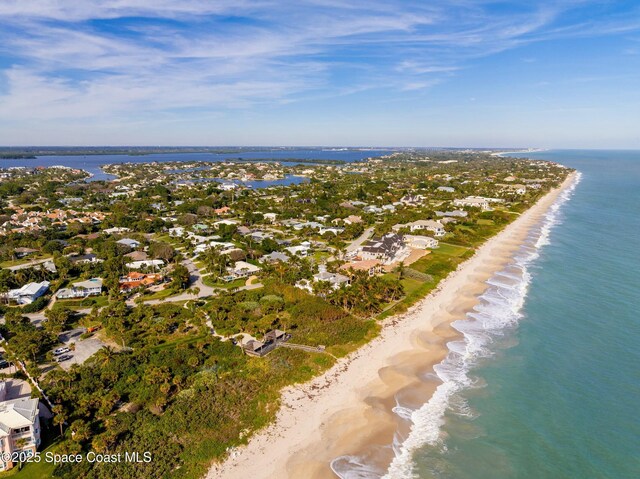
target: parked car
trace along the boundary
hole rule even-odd
[[[67,347],[61,347],[54,350],[53,353],[56,356],[58,356],[65,353],[69,352],[71,350]]]
[[[0,358],[0,369],[2,369],[6,368],[10,366],[10,363],[6,360],[2,358],[1,360]]]
[[[64,355],[58,357],[56,360],[58,363],[63,362],[72,358],[73,356],[68,354],[64,354]]]

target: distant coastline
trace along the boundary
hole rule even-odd
[[[539,148],[533,149],[529,148],[529,149],[516,150],[510,151],[503,151],[491,153],[491,156],[502,157],[511,154],[534,153],[546,151],[548,150],[544,148]]]

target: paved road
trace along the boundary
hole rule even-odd
[[[176,302],[188,300],[192,300],[211,296],[215,293],[215,289],[209,286],[204,283],[202,275],[192,259],[186,259],[181,262],[188,270],[190,274],[190,288],[198,288],[199,290],[198,294],[196,294],[185,292],[178,295],[160,299],[144,301],[144,304],[153,305],[168,302]]]
[[[17,265],[5,268],[12,271],[16,271],[22,269],[26,269],[34,266],[39,265],[52,260],[52,257],[48,257],[43,259],[35,260],[24,263]]]
[[[350,253],[356,250],[366,241],[371,238],[374,228],[370,227],[365,230],[361,236],[356,239],[346,247],[346,253]]]

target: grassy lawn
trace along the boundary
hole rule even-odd
[[[9,471],[0,474],[0,479],[7,477],[14,477],[21,479],[23,478],[28,479],[48,479],[53,477],[53,473],[56,466],[52,463],[44,461],[44,456],[45,452],[56,452],[60,445],[57,440],[43,450],[39,451],[42,459],[40,463],[27,463],[19,471],[17,467]]]
[[[433,255],[461,256],[471,249],[467,247],[454,245],[446,243],[440,243],[438,247],[432,251]]]
[[[218,282],[214,280],[209,276],[203,276],[203,283],[208,286],[216,288],[229,289],[240,287],[245,285],[246,279],[243,278],[229,282]]]
[[[96,306],[100,308],[105,306],[108,304],[109,300],[107,295],[102,295],[93,297],[81,299],[57,299],[54,308],[67,307],[73,310],[77,310],[89,308]]]
[[[163,299],[182,293],[180,292],[176,292],[169,288],[164,289],[159,291],[148,295],[143,295],[140,300],[145,301]]]
[[[331,255],[327,252],[317,251],[312,256],[312,257],[315,261],[320,262],[329,257]]]

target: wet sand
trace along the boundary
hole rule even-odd
[[[397,431],[404,433],[408,427],[392,410],[398,397],[404,405],[418,407],[429,399],[440,382],[432,373],[434,365],[442,361],[447,353],[446,343],[458,335],[450,326],[451,322],[463,318],[477,303],[477,299],[488,287],[486,280],[509,263],[532,227],[538,224],[560,193],[575,180],[572,174],[561,187],[550,192],[500,233],[481,246],[474,256],[462,264],[444,280],[436,290],[415,305],[406,313],[385,320],[380,335],[371,342],[339,361],[327,372],[307,383],[283,389],[282,404],[275,422],[252,438],[248,445],[232,452],[225,462],[212,466],[207,476],[212,479],[269,478],[336,478],[330,467],[331,460],[344,455],[367,456],[367,462],[384,470],[394,456],[390,446]]]

